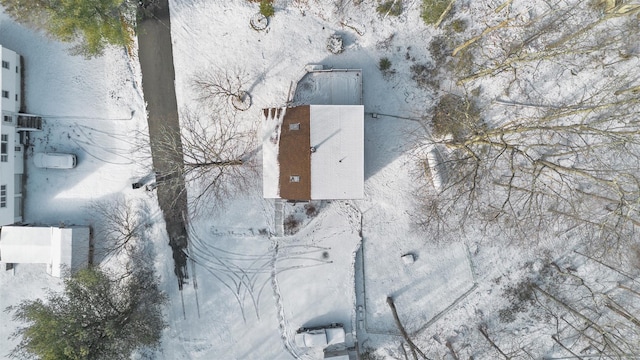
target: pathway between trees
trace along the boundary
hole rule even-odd
[[[154,141],[162,131],[180,131],[174,80],[175,72],[173,61],[169,8],[168,0],[158,0],[158,8],[153,9],[153,15],[149,16],[138,24],[139,59],[142,73],[142,80],[144,95],[147,107],[150,143],[154,169],[161,174],[168,174],[171,170],[171,163],[175,161],[182,163],[182,154],[172,154],[160,153],[158,144]],[[187,197],[183,178],[172,178],[160,184],[157,189],[157,194],[160,207],[163,212],[175,264],[174,271],[178,279],[179,288],[181,289],[185,279],[188,278],[187,263],[187,253],[188,237],[183,215],[187,215]],[[176,157],[171,160],[170,156]]]

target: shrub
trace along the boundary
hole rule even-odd
[[[456,33],[460,33],[464,32],[467,28],[467,24],[466,20],[462,19],[457,19],[451,22],[451,26],[452,30],[456,32]]]
[[[304,205],[305,213],[309,218],[316,216],[318,214],[318,210],[316,206],[315,205],[311,203],[308,203]]]
[[[390,69],[392,64],[390,60],[386,57],[384,57],[380,59],[379,64],[379,69],[384,72],[389,70]]]
[[[510,323],[516,320],[517,314],[527,312],[530,306],[532,306],[535,302],[535,296],[532,284],[527,279],[517,284],[507,286],[504,292],[505,297],[508,301],[509,305],[507,308],[501,309],[498,313],[500,321],[504,323]]]
[[[394,16],[398,16],[403,12],[402,4],[402,0],[386,0],[379,4],[376,9],[379,14],[384,15],[388,14]]]
[[[447,62],[446,60],[445,66],[448,70],[453,72],[460,77],[463,77],[474,73],[475,63],[475,58],[472,51],[468,47],[458,52],[455,57],[447,57]]]
[[[432,118],[433,133],[437,136],[452,135],[454,140],[463,140],[467,135],[480,131],[483,126],[480,116],[480,111],[474,103],[466,98],[451,94],[444,94],[436,106],[434,114]]]
[[[451,47],[447,40],[444,36],[436,36],[430,43],[428,48],[432,58],[436,65],[438,67],[445,63],[447,59],[451,53]]]
[[[449,0],[423,0],[422,5],[422,9],[421,16],[424,22],[430,25],[435,24],[446,9],[449,4]]]
[[[261,0],[259,8],[259,12],[264,16],[268,18],[273,16],[276,13],[272,4],[272,0]]]
[[[429,86],[438,87],[438,82],[436,78],[437,74],[436,69],[432,66],[425,64],[418,64],[420,63],[411,65],[410,69],[411,73],[411,78],[416,81],[419,87],[425,88]]]
[[[289,214],[284,220],[283,225],[285,234],[290,235],[291,235],[297,232],[299,227],[300,223],[296,217],[292,214]]]

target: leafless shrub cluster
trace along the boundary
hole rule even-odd
[[[449,135],[458,140],[462,139],[474,133],[482,132],[484,127],[480,117],[480,110],[476,104],[470,99],[452,94],[444,94],[440,99],[434,110],[432,118],[432,124],[433,134],[438,137],[443,137]]]
[[[285,218],[283,222],[284,230],[286,235],[290,235],[294,234],[299,230],[300,226],[300,221],[296,218],[294,214],[290,214]]]
[[[617,267],[585,254],[576,251],[556,260],[548,259],[525,263],[521,269],[515,269],[500,282],[503,286],[501,290],[494,286],[493,291],[501,291],[503,299],[480,307],[470,320],[459,327],[450,335],[446,333],[433,336],[432,358],[448,358],[452,352],[456,358],[509,359],[585,359],[589,358],[610,359],[638,358],[640,354],[640,344],[637,340],[640,335],[639,304],[640,289],[636,278],[639,272]],[[446,337],[446,344],[440,336]]]

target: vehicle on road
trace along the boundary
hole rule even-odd
[[[296,346],[303,348],[309,348],[314,347],[325,348],[330,345],[345,343],[345,332],[342,324],[335,323],[327,326],[308,328],[300,328],[297,332],[294,339]]]
[[[74,168],[77,164],[77,159],[75,154],[59,153],[36,153],[33,159],[35,166],[39,168],[62,169],[70,169]]]

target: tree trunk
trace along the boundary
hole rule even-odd
[[[418,352],[424,359],[429,360],[429,359],[413,342],[410,338],[408,334],[402,324],[398,316],[396,308],[392,298],[387,296],[387,302],[392,312],[396,324],[402,335],[411,348],[415,360],[417,358],[416,352]]]

